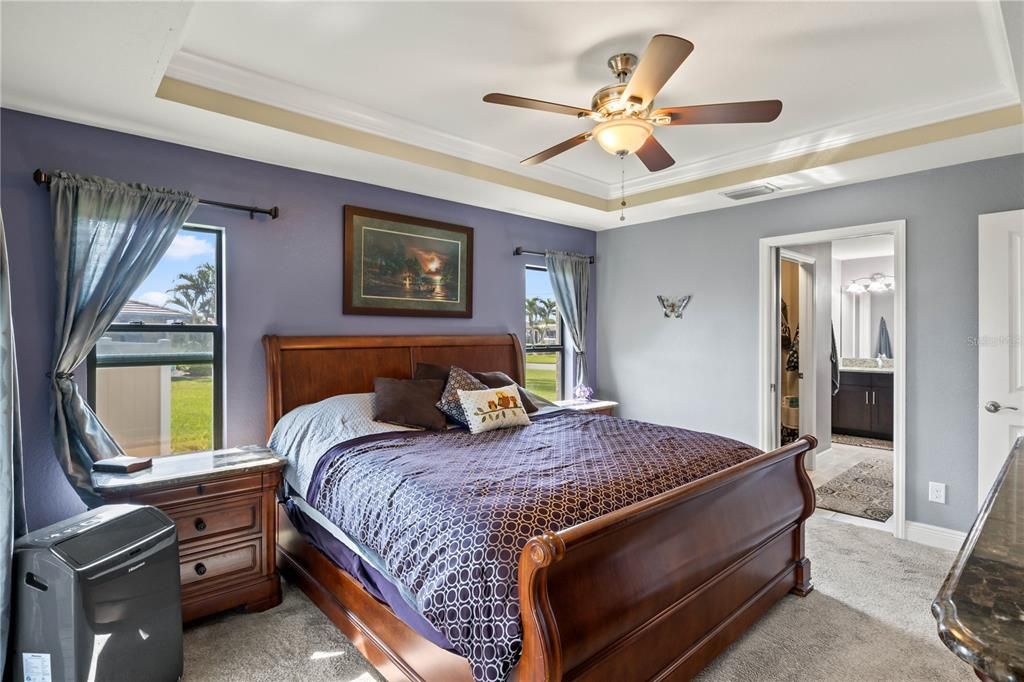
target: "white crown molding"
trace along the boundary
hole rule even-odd
[[[1014,88],[999,91],[936,106],[913,109],[899,109],[880,115],[808,131],[788,139],[676,167],[670,170],[626,181],[626,192],[630,195],[674,185],[751,166],[759,165],[805,154],[828,150],[888,134],[1000,108],[1020,101]]]
[[[1024,98],[1024,93],[1020,92],[1014,66],[1010,40],[999,0],[980,0],[977,5],[982,21],[982,25],[996,70],[997,75],[1004,88],[1013,93],[1020,99]]]
[[[979,3],[1002,86],[996,91],[939,105],[908,110],[901,108],[879,115],[806,131],[784,140],[678,166],[672,169],[627,180],[624,187],[628,196],[764,163],[835,148],[874,137],[994,109],[1019,102],[1005,30],[998,6],[993,10],[988,3]],[[343,99],[186,51],[179,51],[170,62],[166,75],[184,81],[380,136],[521,174],[519,159],[512,154],[413,122],[407,119],[377,111]],[[618,196],[619,186],[552,164],[531,168],[530,177],[610,200]]]
[[[405,118],[374,110],[350,101],[183,50],[176,54],[167,68],[166,76],[323,120],[361,131],[524,175],[520,159],[514,155],[422,125]],[[530,177],[603,198],[609,198],[609,185],[599,180],[552,165],[533,167]]]
[[[959,551],[966,538],[966,533],[946,528],[908,520],[906,524],[906,540],[954,552]]]
[[[48,96],[4,93],[3,104],[5,108],[260,162],[410,192],[550,222],[597,231],[637,225],[690,214],[774,200],[820,190],[1012,154],[1024,153],[1024,127],[1003,128],[820,168],[766,179],[786,187],[785,191],[736,203],[724,198],[715,190],[632,207],[627,212],[628,222],[620,224],[616,213],[607,213],[472,179],[453,183],[444,181],[445,175],[410,162],[352,149],[320,155],[309,153],[324,142],[267,128],[267,142],[243,134],[239,137],[219,132],[197,133],[194,129],[127,116],[121,112],[100,112],[69,104],[56,103]]]

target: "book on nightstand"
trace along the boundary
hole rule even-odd
[[[119,456],[94,462],[92,466],[92,471],[96,472],[117,473],[125,474],[143,470],[152,467],[152,458],[144,458],[128,456]]]

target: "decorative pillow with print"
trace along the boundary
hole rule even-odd
[[[484,390],[488,388],[485,384],[473,377],[469,372],[453,365],[448,375],[447,384],[436,406],[440,410],[458,424],[469,425],[458,395],[458,390],[469,391]]]
[[[520,402],[518,390],[512,385],[507,387],[472,391],[458,390],[457,392],[471,433],[476,434],[492,430],[528,425],[532,422]]]

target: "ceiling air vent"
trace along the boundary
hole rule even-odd
[[[769,194],[779,191],[779,188],[773,185],[765,183],[765,184],[756,185],[728,191],[720,193],[726,197],[738,201]]]

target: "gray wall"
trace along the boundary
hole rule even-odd
[[[730,435],[753,444],[757,442],[758,286],[758,240],[762,237],[901,219],[907,220],[907,398],[907,519],[966,531],[975,515],[977,502],[977,354],[968,339],[977,333],[977,215],[1024,208],[1024,155],[1015,155],[602,232],[598,237],[598,319],[599,369],[603,396],[621,401],[621,415]],[[680,320],[665,319],[654,296],[692,294],[694,298]],[[948,483],[946,506],[927,502],[927,481]]]

